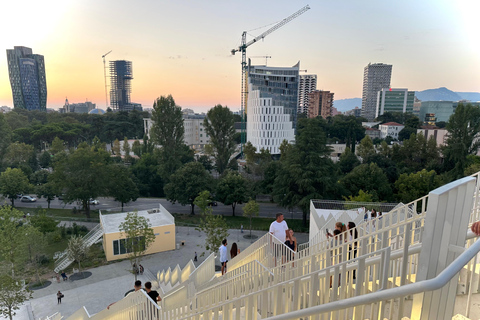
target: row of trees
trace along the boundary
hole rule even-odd
[[[75,149],[67,149],[68,145],[55,136],[47,153],[37,154],[32,146],[18,141],[0,144],[2,152],[2,163],[13,169],[21,169],[27,176],[30,184],[47,188],[51,182],[57,192],[65,192],[67,201],[81,201],[87,213],[89,198],[105,195],[115,196],[122,203],[132,200],[137,196],[166,196],[170,201],[192,206],[194,213],[194,199],[204,190],[210,191],[214,199],[232,206],[233,215],[237,204],[243,203],[259,194],[271,194],[276,202],[287,208],[301,207],[306,218],[310,199],[355,199],[360,196],[375,201],[410,201],[419,194],[423,194],[439,185],[479,168],[479,158],[471,154],[477,151],[480,113],[477,107],[460,105],[446,126],[450,133],[446,146],[439,148],[433,139],[427,140],[421,135],[413,133],[400,144],[389,145],[384,141],[376,145],[359,129],[359,121],[351,117],[339,116],[327,119],[298,119],[296,143],[291,145],[284,141],[281,147],[281,155],[278,160],[265,150],[256,150],[250,143],[245,146],[247,165],[245,172],[239,173],[232,155],[235,151],[234,116],[227,107],[217,105],[208,112],[204,122],[205,132],[210,136],[212,144],[206,149],[211,154],[195,158],[193,151],[184,144],[184,130],[181,109],[169,95],[156,100],[152,117],[154,125],[151,131],[151,139],[137,140],[132,149],[137,157],[131,157],[126,142],[122,158],[118,142],[113,143],[113,152],[115,156],[105,151],[105,141],[95,137],[89,144],[81,144]],[[350,144],[336,164],[331,161],[331,149],[326,145],[333,140]],[[51,175],[33,171],[36,162],[43,165],[49,161],[53,171]],[[418,118],[405,115],[403,121],[409,129],[418,126]],[[220,178],[214,180],[212,172],[218,173]],[[0,118],[0,132],[5,129]],[[77,180],[84,176],[83,183]]]

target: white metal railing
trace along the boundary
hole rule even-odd
[[[398,230],[389,234],[395,234],[400,238],[406,240],[398,241],[396,246],[381,246],[378,235],[382,234],[378,230],[375,235],[370,235],[364,239],[359,239],[368,249],[361,259],[370,260],[355,264],[352,260],[355,255],[355,251],[350,249],[348,243],[334,243],[326,250],[315,255],[293,260],[268,270],[251,274],[239,272],[231,279],[218,283],[199,292],[193,297],[186,295],[187,290],[175,292],[179,300],[183,302],[170,305],[168,316],[176,315],[173,319],[177,319],[182,315],[197,313],[209,306],[224,306],[227,296],[229,301],[233,299],[254,295],[259,292],[268,292],[272,294],[270,287],[283,283],[295,284],[295,279],[305,279],[320,270],[326,275],[323,280],[330,279],[328,275],[336,273],[336,279],[346,279],[350,277],[350,286],[344,285],[337,290],[339,295],[336,299],[343,298],[352,294],[353,277],[358,273],[366,273],[364,286],[372,290],[378,289],[380,285],[379,271],[386,262],[382,257],[386,252],[395,249],[391,255],[389,253],[389,267],[384,267],[391,283],[396,286],[416,281],[412,273],[415,269],[421,244],[412,245],[420,230],[421,225],[417,223],[423,217],[416,217],[401,226],[397,226]],[[384,232],[382,237],[389,240],[389,235]],[[241,305],[245,305],[246,301],[242,300]],[[230,305],[230,309],[235,309],[234,305]],[[262,313],[262,318],[268,315]],[[364,293],[366,293],[362,291],[354,294]],[[331,301],[323,299],[324,302]]]
[[[295,253],[281,241],[270,233],[267,233],[232,259],[228,264],[228,270],[232,271],[239,267],[255,260],[269,268],[284,263],[285,258],[292,257]]]
[[[423,217],[425,215],[428,201],[428,195],[427,195],[395,209],[381,216],[371,220],[366,221],[358,225],[340,236],[344,239],[349,238],[351,234],[355,234],[356,229],[359,238],[366,237],[370,234],[378,234],[379,231],[387,231],[393,229],[397,226],[408,220],[419,216]],[[315,253],[324,250],[327,246],[330,240],[326,236],[325,232],[318,232],[317,234],[310,238],[308,245],[302,245],[299,250],[297,256],[301,258]],[[418,223],[422,223],[420,220]]]
[[[85,308],[80,309],[65,320],[84,320],[88,319],[97,320],[126,320],[139,319],[150,320],[159,319],[160,315],[160,308],[147,294],[144,290],[139,290],[128,295],[121,300],[112,305],[107,309],[105,309],[94,315],[90,316]]]
[[[370,293],[360,296],[345,299],[321,305],[314,306],[300,310],[293,311],[288,314],[282,314],[268,318],[272,320],[295,319],[305,319],[305,317],[316,315],[316,316],[325,315],[328,317],[337,317],[341,314],[358,314],[362,319],[367,317],[366,313],[371,305],[369,318],[374,318],[383,319],[387,304],[389,304],[390,315],[395,313],[393,304],[397,301],[418,293],[437,290],[448,284],[452,278],[458,274],[470,260],[474,259],[480,251],[480,241],[477,240],[473,245],[464,252],[437,276],[433,279],[425,280],[415,283],[393,288]],[[410,312],[402,310],[397,310],[396,318],[404,317],[416,310],[409,310]]]

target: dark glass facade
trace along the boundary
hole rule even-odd
[[[294,66],[289,68],[258,66],[249,66],[247,75],[248,79],[248,83],[252,85],[251,90],[260,90],[260,98],[272,98],[272,105],[277,106],[283,106],[285,113],[290,114],[290,119],[293,123],[295,129],[296,125],[298,101],[299,62]],[[247,114],[248,112],[248,104],[247,106]]]
[[[18,46],[7,50],[7,58],[9,74],[13,97],[14,107],[18,109],[37,110],[46,111],[47,93],[45,69],[44,57],[42,55],[34,54],[30,48]]]

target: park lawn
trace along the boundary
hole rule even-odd
[[[16,207],[14,208],[24,213],[36,214],[40,212],[40,210],[45,210],[46,215],[54,218],[58,220],[71,221],[86,221],[99,222],[99,214],[98,210],[90,210],[90,220],[88,220],[86,216],[83,212],[78,211],[78,212],[73,214],[72,209],[42,208],[34,208]]]
[[[200,214],[193,215],[187,214],[182,214],[174,213],[175,221],[176,226],[198,226],[201,222],[202,215]],[[224,216],[230,229],[240,229],[243,223],[244,230],[249,230],[250,225],[249,218],[241,216]],[[268,231],[271,223],[273,222],[273,218],[254,217],[256,218],[252,218],[252,230]],[[291,228],[296,232],[309,232],[309,226],[304,227],[302,219],[288,219],[287,223],[290,229]]]

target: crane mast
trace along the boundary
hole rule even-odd
[[[112,50],[110,50],[110,51],[103,55],[102,55],[104,71],[104,75],[105,91],[106,105],[107,109],[109,107],[107,95],[107,90],[106,73],[106,67],[105,58],[108,54],[112,52]]]
[[[230,50],[233,56],[237,52],[241,52],[242,56],[242,60],[241,65],[242,69],[241,92],[241,114],[242,118],[241,129],[241,154],[243,154],[243,149],[246,142],[245,131],[246,104],[248,96],[248,86],[246,77],[247,69],[246,48],[260,40],[262,40],[268,35],[286,24],[292,20],[296,18],[311,8],[307,5],[302,8],[288,17],[284,19],[269,29],[253,39],[248,42],[246,40],[247,33],[245,30],[242,34],[242,39],[241,44],[238,48]]]

